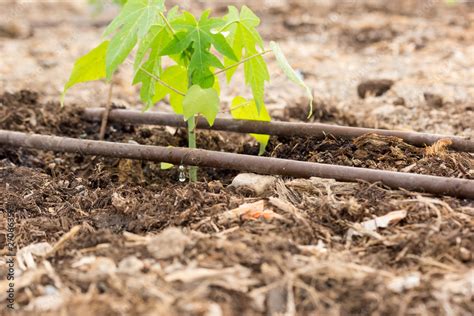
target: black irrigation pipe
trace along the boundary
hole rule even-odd
[[[439,195],[448,195],[463,198],[474,199],[474,180],[470,180],[377,170],[324,164],[263,157],[196,149],[150,146],[78,139],[0,130],[0,144],[18,147],[24,147],[50,151],[76,153],[87,155],[97,155],[111,157],[153,161],[204,167],[230,169],[264,174],[268,174],[307,178],[312,177],[331,178],[340,181],[354,182],[360,180],[372,183],[380,182],[389,187],[396,189],[402,188],[408,190],[424,192]]]
[[[459,151],[470,152],[474,152],[474,140],[466,137],[444,135],[414,132],[364,128],[333,125],[316,123],[282,122],[268,122],[256,121],[236,120],[224,118],[217,118],[212,128],[205,119],[200,118],[197,124],[197,128],[243,133],[252,133],[294,137],[295,136],[308,136],[323,137],[327,135],[349,139],[355,138],[368,133],[374,133],[379,135],[399,137],[408,143],[421,147],[434,144],[437,140],[449,138],[452,142],[451,148]],[[109,115],[109,121],[123,123],[151,125],[160,125],[178,127],[186,127],[186,123],[181,116],[170,114],[155,112],[150,112],[144,113],[139,111],[127,110],[112,110]],[[102,117],[104,108],[90,108],[85,110],[83,115],[85,119],[99,121]]]

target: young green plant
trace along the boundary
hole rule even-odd
[[[265,50],[264,43],[257,29],[261,20],[245,5],[239,11],[235,6],[230,6],[226,15],[219,18],[211,17],[211,10],[204,11],[199,18],[186,11],[182,11],[176,6],[167,12],[164,0],[127,0],[119,14],[104,31],[105,40],[95,48],[76,61],[69,80],[64,87],[63,98],[68,89],[81,82],[106,79],[109,83],[119,66],[128,61],[129,56],[134,56],[133,66],[134,72],[133,84],[141,84],[140,97],[145,105],[144,110],[149,110],[158,102],[167,97],[174,112],[182,116],[187,123],[189,148],[196,148],[196,116],[203,116],[211,126],[220,110],[220,84],[218,76],[224,73],[229,84],[238,68],[243,68],[245,82],[249,87],[253,96],[250,100],[239,95],[234,98],[231,108],[231,116],[236,119],[270,121],[270,117],[265,106],[265,85],[271,78],[263,55],[273,52],[284,73],[293,81],[304,88],[309,98],[310,108],[312,103],[312,94],[301,78],[291,67],[278,45],[274,42],[270,42],[270,50]],[[264,151],[270,136],[251,134],[260,144],[260,155]],[[197,181],[197,169],[192,167],[190,173],[190,181]],[[131,54],[135,48],[137,53]]]

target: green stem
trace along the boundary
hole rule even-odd
[[[178,40],[181,40],[178,37],[176,32],[167,18],[164,14],[163,12],[159,12],[160,15],[164,21],[167,27],[171,32],[172,33],[174,38]],[[188,51],[185,51],[184,54],[190,59],[191,57]]]
[[[231,22],[230,22],[226,24],[220,29],[219,28],[218,33],[221,33],[222,32],[233,24],[237,23],[239,21],[233,21]]]
[[[176,33],[175,31],[166,17],[163,12],[161,12],[159,13],[162,18],[167,26],[169,28],[173,35],[174,36],[176,37]]]
[[[213,73],[215,74],[212,74],[216,76],[238,66],[245,63],[246,62],[260,56],[262,56],[270,52],[272,52],[272,50],[266,50],[262,52],[248,57],[243,59],[239,62],[224,68]]]
[[[193,115],[193,117],[189,118],[187,122],[188,134],[188,147],[193,149],[197,149],[196,140],[196,132],[195,134],[196,126],[196,119]],[[191,165],[189,175],[190,179],[190,182],[196,182],[197,180],[197,167]]]
[[[182,96],[185,96],[186,94],[180,91],[163,81],[158,77],[151,73],[147,70],[141,66],[140,67],[139,69],[156,81],[160,84],[173,91],[178,94]]]

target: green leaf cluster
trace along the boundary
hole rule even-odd
[[[188,76],[194,84],[198,84],[203,88],[212,88],[216,79],[212,71],[213,68],[223,68],[224,66],[217,56],[212,53],[211,46],[224,56],[231,59],[236,63],[238,60],[234,52],[225,38],[220,32],[214,32],[217,28],[222,26],[224,23],[223,19],[210,18],[210,10],[203,13],[198,21],[190,12],[184,12],[182,16],[174,20],[171,25],[176,32],[174,38],[168,46],[163,50],[162,55],[175,55],[180,54],[185,56],[189,56],[188,72]]]
[[[271,79],[263,54],[273,51],[283,71],[291,80],[304,88],[312,100],[311,92],[287,61],[278,45],[272,42],[270,51],[265,50],[264,42],[258,31],[260,20],[250,8],[243,6],[240,10],[231,5],[226,15],[219,18],[211,16],[211,10],[204,11],[198,18],[186,11],[182,11],[176,6],[167,12],[164,0],[123,0],[123,6],[119,14],[104,31],[104,41],[91,51],[77,60],[69,80],[64,87],[64,93],[73,86],[82,82],[104,79],[110,81],[121,64],[128,63],[133,64],[134,73],[133,84],[140,84],[140,97],[145,105],[144,110],[150,109],[159,101],[167,97],[174,112],[183,116],[186,121],[194,120],[195,116],[202,115],[212,125],[220,109],[220,83],[217,75],[224,73],[229,84],[238,68],[243,68],[246,83],[252,93],[253,98],[248,100],[242,97],[235,98],[232,104],[231,115],[237,119],[270,121],[270,117],[265,107],[265,84]],[[262,154],[268,141],[268,135],[251,135],[260,141]]]

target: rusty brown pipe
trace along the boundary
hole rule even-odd
[[[283,159],[254,156],[197,149],[179,148],[141,145],[77,139],[0,130],[0,144],[18,147],[22,147],[61,152],[77,153],[85,155],[97,155],[111,157],[153,161],[204,167],[230,169],[263,174],[270,174],[306,178],[312,177],[331,178],[340,181],[354,182],[360,180],[372,183],[380,182],[389,187],[396,189],[402,188],[408,190],[423,192],[439,195],[448,195],[463,198],[474,199],[474,180],[469,180],[387,171],[324,164]]]
[[[374,133],[379,135],[399,137],[408,143],[420,147],[433,144],[438,140],[447,138],[452,140],[451,148],[459,151],[470,152],[474,152],[474,141],[467,137],[453,136],[405,131],[400,131],[352,127],[315,123],[285,122],[270,122],[238,120],[223,118],[217,118],[213,126],[210,126],[205,119],[200,118],[197,123],[197,128],[243,133],[251,133],[284,136],[304,136],[323,137],[326,135],[349,139],[355,138],[368,133]],[[182,117],[177,115],[157,112],[150,112],[144,113],[139,111],[127,110],[112,110],[109,114],[109,120],[113,122],[149,125],[158,125],[178,127],[186,127],[186,123]],[[99,121],[103,114],[104,109],[100,108],[90,108],[85,110],[83,115],[86,119],[94,121]]]

